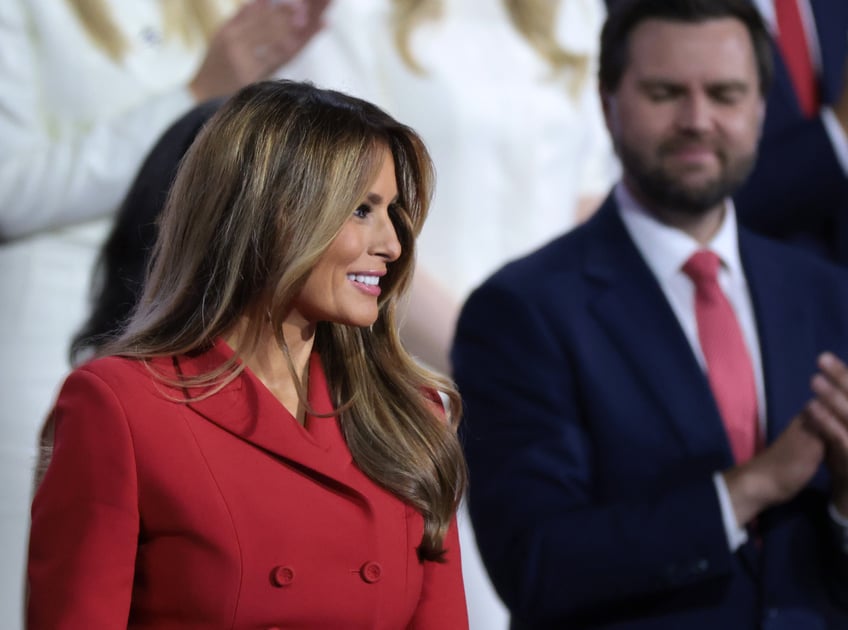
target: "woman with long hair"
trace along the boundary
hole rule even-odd
[[[397,333],[396,310],[412,276],[415,240],[427,214],[434,175],[429,157],[419,136],[369,103],[300,82],[261,82],[240,91],[217,111],[188,151],[169,196],[142,296],[125,330],[67,378],[43,432],[44,470],[33,501],[29,567],[29,627],[141,627],[433,628],[467,628],[455,513],[466,484],[464,462],[455,430],[461,407],[451,384],[420,366],[405,352]]]
[[[402,336],[415,357],[446,374],[451,374],[449,351],[460,306],[474,287],[507,261],[525,254],[586,218],[617,177],[618,167],[603,121],[596,79],[600,29],[606,12],[602,0],[334,0],[326,15],[327,26],[288,69],[323,86],[336,88],[370,100],[417,130],[428,146],[438,171],[438,185],[427,224],[418,241],[418,264],[402,322]],[[459,520],[471,627],[475,630],[505,630],[509,624],[506,608],[499,601],[476,552],[468,520],[461,511]]]
[[[603,0],[334,0],[327,13],[325,29],[288,69],[300,77],[365,98],[414,127],[426,142],[440,175],[431,216],[419,242],[419,263],[402,334],[417,357],[444,373],[450,374],[449,349],[458,310],[472,289],[502,264],[541,245],[553,235],[576,225],[592,211],[617,175],[617,162],[604,126],[595,76],[600,28],[605,14]]]
[[[0,4],[0,296],[0,379],[4,403],[0,416],[0,558],[0,602],[5,630],[20,630],[32,469],[39,428],[68,370],[68,345],[87,314],[87,290],[94,261],[114,214],[148,151],[171,122],[196,104],[218,96],[228,96],[242,86],[270,76],[293,57],[320,28],[325,0],[150,0],[139,2],[111,0],[3,0]]]

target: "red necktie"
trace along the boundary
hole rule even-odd
[[[724,423],[735,461],[741,463],[751,458],[755,454],[757,437],[757,395],[753,368],[738,321],[730,304],[718,283],[717,275],[719,266],[718,256],[711,251],[701,250],[693,255],[684,265],[683,270],[692,280],[695,285],[695,310],[700,343],[706,362],[708,379]]]
[[[813,68],[809,45],[797,0],[775,0],[775,7],[778,30],[778,43],[784,60],[789,71],[802,112],[808,117],[814,116],[818,110],[819,102],[817,79]]]

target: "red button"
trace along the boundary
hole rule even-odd
[[[283,587],[291,584],[295,576],[294,570],[288,566],[276,566],[271,573],[271,580],[274,585],[278,587]]]
[[[360,568],[360,574],[363,580],[369,583],[374,583],[379,581],[382,576],[382,568],[380,564],[376,562],[367,562]]]

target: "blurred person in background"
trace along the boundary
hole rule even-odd
[[[840,629],[848,626],[848,368],[835,355],[848,358],[848,277],[847,270],[738,226],[732,197],[754,165],[772,73],[769,31],[747,0],[635,0],[612,7],[602,35],[600,77],[607,124],[625,172],[595,216],[531,255],[503,267],[472,294],[462,311],[453,352],[454,373],[465,404],[464,443],[471,473],[469,506],[486,565],[512,613],[512,629],[591,628],[610,630]]]
[[[167,200],[167,196],[181,161],[201,129],[227,98],[211,99],[195,106],[174,122],[163,134],[146,157],[115,217],[110,231],[98,255],[92,277],[90,307],[87,319],[74,336],[71,346],[70,357],[72,365],[79,365],[94,355],[110,341],[121,334],[137,304],[140,297],[159,227],[159,218]]]
[[[319,29],[326,0],[311,2],[212,0],[131,3],[100,0],[12,0],[0,3],[0,221],[0,339],[3,404],[0,413],[0,535],[4,560],[0,574],[0,614],[7,629],[19,627],[28,513],[37,433],[68,366],[67,355],[71,336],[84,319],[91,265],[115,211],[149,149],[168,125],[195,103],[230,94],[248,83],[269,76],[294,56]]]
[[[848,79],[848,4],[842,0],[751,0],[762,16],[772,37],[772,50],[775,67],[775,82],[767,97],[766,114],[759,156],[754,171],[735,197],[742,224],[764,234],[807,249],[831,261],[848,266]]]
[[[735,197],[741,223],[758,232],[804,248],[840,265],[848,265],[848,62],[848,4],[843,0],[750,0],[765,21],[771,36],[771,50],[775,68],[775,81],[768,95],[761,151],[754,171]],[[608,8],[624,0],[607,0]]]

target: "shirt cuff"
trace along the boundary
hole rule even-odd
[[[848,177],[848,137],[842,126],[837,119],[832,109],[824,106],[821,110],[821,118],[826,131],[838,161],[844,173]]]
[[[717,472],[713,477],[720,505],[724,527],[727,538],[729,548],[732,554],[748,541],[748,534],[746,529],[738,525],[736,516],[733,509],[731,499],[724,479],[721,473]]]
[[[836,536],[837,542],[842,551],[848,554],[848,518],[840,513],[832,503],[828,507],[828,511],[830,518],[833,531]]]

